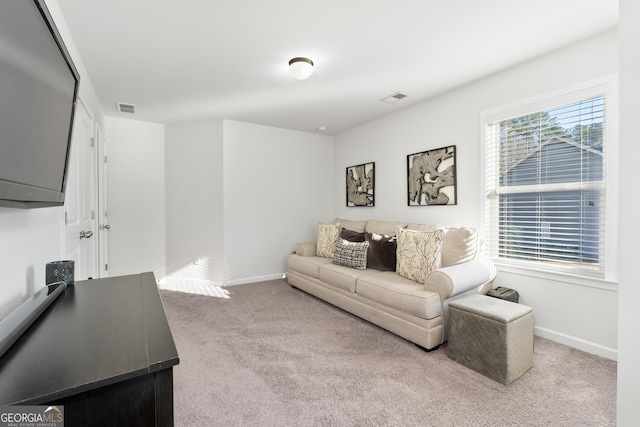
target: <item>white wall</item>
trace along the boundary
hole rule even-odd
[[[54,207],[31,210],[0,208],[0,268],[3,272],[0,284],[0,319],[4,317],[39,289],[45,285],[45,266],[47,262],[61,259],[63,254],[62,247],[63,243],[62,234],[62,207]]]
[[[617,31],[612,31],[470,84],[338,135],[335,146],[334,195],[335,216],[360,219],[370,218],[475,227],[483,234],[485,217],[482,208],[482,164],[484,160],[481,144],[480,116],[483,111],[570,86],[618,71],[618,46]],[[514,288],[520,292],[522,302],[534,308],[536,319],[536,333],[611,358],[616,358],[617,336],[617,293],[609,289],[594,288],[510,273],[499,272],[495,285]],[[407,207],[406,155],[449,145],[457,145],[457,178],[458,206]],[[375,204],[373,208],[345,208],[345,167],[372,161],[376,162]]]
[[[167,125],[165,145],[166,199],[166,259],[167,275],[176,279],[184,278],[213,281],[222,284],[224,279],[223,242],[223,141],[222,120],[206,120]]]
[[[106,137],[108,158],[108,213],[110,226],[108,247],[109,265],[109,275],[113,276],[139,273],[145,271],[153,271],[158,279],[164,276],[165,262],[165,210],[164,125],[160,124],[108,117],[106,121],[107,129]]]
[[[621,91],[620,102],[621,117],[620,124],[620,175],[625,178],[620,180],[620,213],[619,289],[618,394],[617,422],[619,426],[636,426],[640,417],[640,362],[640,344],[638,328],[640,324],[640,312],[638,303],[640,299],[640,281],[638,277],[638,252],[637,247],[640,240],[640,229],[637,224],[640,210],[640,193],[637,186],[638,160],[640,156],[640,148],[637,123],[640,116],[640,106],[637,101],[640,90],[640,58],[638,54],[638,43],[640,39],[640,3],[636,0],[620,0],[620,87]]]
[[[166,256],[167,280],[208,280],[222,284],[231,285],[281,277],[285,271],[286,257],[300,240],[314,240],[317,220],[331,220],[332,198],[333,137],[226,120],[211,119],[170,124],[166,126]]]
[[[2,280],[0,284],[0,320],[28,298],[45,284],[45,266],[47,262],[61,259],[64,255],[63,207],[51,207],[31,210],[0,208],[0,268],[2,272]],[[81,77],[80,95],[91,109],[97,123],[102,126],[104,122],[104,114],[99,105],[96,94],[67,26],[63,18],[56,0],[47,0],[46,3],[60,33]]]
[[[333,184],[331,176],[333,165],[333,138],[328,136],[224,120],[224,252],[226,259],[225,284],[236,284],[281,277],[286,269],[286,256],[293,251],[297,242],[315,239],[317,221],[331,221]]]

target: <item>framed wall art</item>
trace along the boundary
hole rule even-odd
[[[363,206],[369,207],[374,206],[374,193],[375,181],[374,176],[375,162],[352,166],[346,168],[346,207]]]
[[[408,206],[445,205],[457,205],[456,180],[456,145],[445,147],[407,155],[408,195]]]

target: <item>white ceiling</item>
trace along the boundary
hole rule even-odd
[[[414,104],[442,92],[615,27],[618,22],[618,1],[611,0],[268,0],[57,0],[66,20],[106,115],[163,123],[204,118],[222,118],[312,132],[325,125],[329,134],[334,134]],[[287,60],[297,56],[307,56],[315,62],[315,73],[308,81],[296,81],[287,74]],[[136,115],[116,112],[116,101],[136,104]],[[409,96],[394,104],[383,103],[380,99],[399,91]]]

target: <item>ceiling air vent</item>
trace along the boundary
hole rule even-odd
[[[120,102],[116,102],[118,112],[125,113],[135,114],[135,104],[126,103]]]
[[[395,93],[380,100],[387,103],[394,103],[399,101],[407,97],[408,96],[399,92]]]

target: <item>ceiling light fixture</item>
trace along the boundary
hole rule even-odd
[[[312,75],[314,65],[313,61],[307,58],[303,57],[295,57],[289,61],[289,72],[292,77],[298,80],[304,80],[308,78]]]

